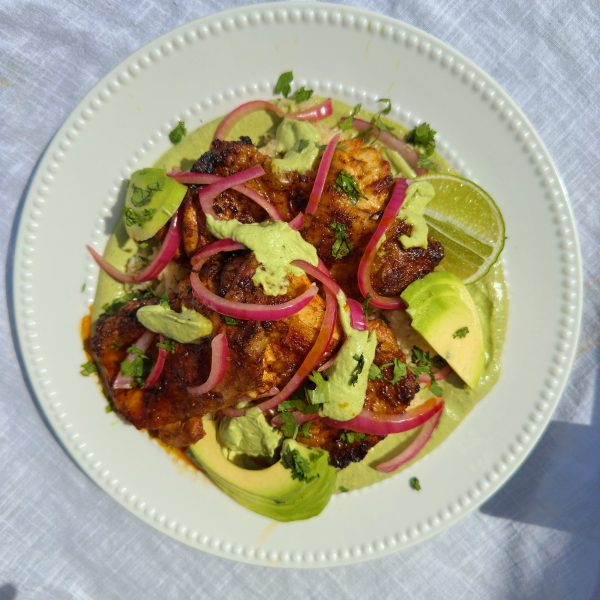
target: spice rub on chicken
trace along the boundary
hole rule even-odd
[[[299,312],[280,320],[247,320],[227,318],[203,304],[193,292],[189,276],[192,269],[191,256],[215,241],[199,202],[202,187],[191,184],[180,207],[181,241],[176,260],[180,283],[169,289],[168,304],[176,312],[185,306],[211,320],[212,335],[195,343],[173,343],[167,352],[164,367],[157,381],[146,387],[143,379],[158,356],[158,334],[140,360],[140,375],[127,389],[113,385],[132,346],[145,331],[135,315],[141,306],[158,303],[157,299],[134,300],[98,318],[92,340],[92,350],[105,390],[117,412],[138,428],[150,431],[168,444],[183,448],[203,437],[202,415],[216,414],[243,401],[252,401],[276,389],[282,389],[297,371],[317,339],[325,317],[324,287]],[[357,266],[391,195],[394,182],[389,165],[377,149],[356,138],[340,143],[335,152],[316,214],[306,217],[299,234],[316,249],[320,259],[348,296],[360,300],[356,282]],[[195,162],[191,171],[226,177],[260,164],[266,173],[245,183],[275,206],[286,222],[305,210],[315,179],[315,171],[277,173],[272,167],[271,158],[256,148],[247,137],[234,142],[215,140],[210,149]],[[259,264],[252,252],[246,250],[219,254],[207,259],[197,275],[201,284],[218,297],[231,302],[255,305],[274,305],[293,300],[314,284],[305,274],[288,275],[287,292],[271,296],[252,280]],[[403,220],[394,222],[371,269],[373,288],[382,295],[397,296],[409,283],[434,269],[443,256],[442,246],[429,238],[427,248],[404,249],[398,236],[410,234],[411,226]],[[391,365],[407,363],[391,329],[380,319],[372,319],[367,326],[378,336],[374,362],[384,376],[367,382],[364,407],[378,416],[404,412],[420,387],[408,368],[398,378]],[[360,460],[382,437],[351,434],[317,419],[298,438],[303,444],[328,450],[331,464],[339,468]],[[221,220],[235,219],[243,224],[261,223],[269,219],[265,210],[233,187],[219,194],[213,201],[213,210]],[[226,335],[229,353],[224,377],[208,392],[197,396],[189,390],[205,381],[211,370],[211,339],[221,333]],[[330,359],[340,347],[344,338],[338,323],[315,369]]]

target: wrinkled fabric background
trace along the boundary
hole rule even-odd
[[[47,600],[147,598],[225,598],[229,600],[259,598],[390,598],[583,599],[600,598],[600,366],[600,262],[597,252],[600,229],[600,3],[564,1],[406,0],[401,3],[366,0],[353,3],[403,20],[429,32],[458,49],[495,78],[523,109],[549,148],[567,187],[578,226],[584,259],[585,293],[584,320],[575,364],[567,388],[549,428],[527,461],[497,495],[454,527],[431,540],[402,553],[361,565],[309,572],[274,570],[233,563],[195,551],[147,527],[99,489],[67,456],[50,433],[29,394],[15,356],[7,306],[1,308],[0,331],[0,600]],[[234,6],[237,2],[210,0],[143,0],[139,2],[31,1],[0,0],[0,226],[2,283],[10,273],[14,217],[34,167],[64,119],[94,83],[141,45],[187,21]]]

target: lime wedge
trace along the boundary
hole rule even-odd
[[[427,181],[435,188],[435,196],[426,207],[424,214],[431,236],[444,246],[445,257],[440,265],[442,269],[453,273],[466,283],[472,283],[483,277],[497,260],[504,246],[505,240],[505,224],[501,213],[496,204],[486,191],[468,179],[452,175],[431,175],[417,178],[421,181]]]

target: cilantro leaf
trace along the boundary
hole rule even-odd
[[[362,308],[365,315],[366,316],[368,316],[370,308],[370,300],[371,298],[369,293],[368,292],[362,304]]]
[[[331,249],[332,257],[337,260],[343,258],[349,254],[353,249],[352,245],[348,242],[348,237],[346,232],[347,226],[333,220],[330,224],[330,229],[335,233],[335,239]]]
[[[443,395],[443,391],[441,387],[437,382],[434,377],[432,377],[430,385],[431,392],[436,396],[438,396],[438,397]]]
[[[175,344],[174,340],[167,338],[165,338],[163,342],[158,342],[156,345],[157,348],[164,349],[169,353],[174,353],[175,349]]]
[[[342,169],[337,176],[335,182],[335,186],[338,191],[346,195],[351,203],[355,206],[360,198],[367,198],[362,193],[354,177]]]
[[[124,207],[124,216],[126,225],[130,227],[135,225],[140,226],[146,222],[152,219],[157,209],[151,208],[145,208],[137,211],[130,207]]]
[[[391,111],[391,100],[388,98],[380,98],[376,100],[379,103],[383,103],[384,107],[381,109],[379,114],[386,115],[390,113]]]
[[[452,338],[464,338],[469,332],[469,328],[465,326],[456,330],[453,334]]]
[[[426,157],[432,154],[435,149],[436,144],[435,139],[436,131],[432,129],[428,123],[423,122],[411,130],[405,137],[405,141],[417,148],[422,157]]]
[[[398,359],[394,357],[393,362],[393,373],[392,378],[389,382],[393,385],[396,385],[402,378],[406,376],[407,372],[407,366]]]
[[[178,121],[178,123],[174,129],[169,133],[169,137],[170,141],[174,144],[179,144],[182,140],[187,134],[187,130],[184,121]]]
[[[345,131],[351,129],[353,124],[353,119],[358,113],[361,109],[361,104],[359,103],[353,107],[349,115],[340,121],[338,125],[339,129]]]
[[[285,438],[295,438],[298,430],[298,425],[295,418],[293,414],[289,412],[284,412],[279,415],[279,419],[281,420],[281,424],[279,427]]]
[[[155,298],[155,294],[149,290],[144,291],[134,291],[128,292],[117,298],[111,302],[105,303],[102,307],[103,312],[109,315],[113,315],[117,313],[123,305],[132,300],[143,300]]]
[[[83,376],[88,376],[92,374],[97,372],[97,367],[93,360],[91,360],[84,363],[81,365],[80,374]]]
[[[310,405],[305,402],[304,398],[297,398],[295,399],[291,399],[281,402],[278,406],[279,412],[284,412],[296,410],[304,414],[310,414],[318,412],[319,408],[318,406]]]
[[[378,381],[383,379],[383,375],[381,371],[380,367],[372,363],[369,368],[369,379],[371,380]]]
[[[170,309],[168,294],[165,292],[161,298],[159,302],[159,304],[162,308],[166,309]]]
[[[300,426],[298,430],[298,435],[305,438],[309,438],[312,436],[311,431],[311,425],[312,425],[311,421],[307,421]]]
[[[421,490],[420,480],[416,477],[411,477],[409,481],[409,483],[410,487],[414,490],[419,491]]]
[[[431,366],[431,358],[428,352],[423,350],[417,346],[413,346],[411,353],[411,359],[414,364],[418,366],[423,366],[427,367]]]
[[[278,79],[274,88],[274,94],[282,94],[286,99],[291,91],[291,83],[293,80],[293,71],[288,71],[281,74]]]
[[[238,321],[234,318],[226,315],[223,315],[223,318],[226,324],[229,325],[238,325]]]
[[[127,349],[128,356],[120,363],[120,371],[124,376],[131,377],[134,387],[142,387],[145,372],[147,356],[140,349],[135,346],[132,346]],[[133,354],[132,358],[129,357]]]
[[[292,479],[297,479],[301,481],[309,482],[319,476],[317,475],[309,476],[311,466],[309,461],[301,455],[299,451],[295,449],[286,448],[281,455],[281,462],[283,466],[291,471]]]
[[[360,442],[364,440],[368,436],[364,433],[351,431],[345,431],[341,433],[340,438],[341,441],[351,443]]]
[[[365,359],[363,354],[358,355],[354,355],[353,358],[357,363],[353,369],[351,373],[349,381],[349,385],[354,386],[358,381],[359,376],[362,372],[364,368],[365,364]]]
[[[292,96],[292,99],[296,102],[302,102],[309,99],[313,94],[313,90],[307,89],[303,86],[300,89],[296,90]]]

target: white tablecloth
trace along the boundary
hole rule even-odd
[[[408,551],[361,565],[312,572],[272,570],[225,561],[188,548],[146,526],[99,489],[65,454],[54,438],[32,400],[17,363],[6,307],[0,321],[0,600],[24,599],[221,598],[402,598],[600,598],[600,378],[600,263],[597,253],[600,234],[600,4],[596,1],[505,1],[405,0],[401,3],[366,0],[361,5],[411,23],[452,44],[493,76],[524,110],[550,149],[568,190],[579,229],[585,265],[585,313],[576,361],[568,386],[550,426],[526,463],[497,495],[450,530]],[[137,48],[181,23],[237,4],[219,0],[157,0],[91,2],[36,0],[0,0],[0,225],[2,282],[10,275],[13,221],[32,171],[59,126],[93,83]]]

